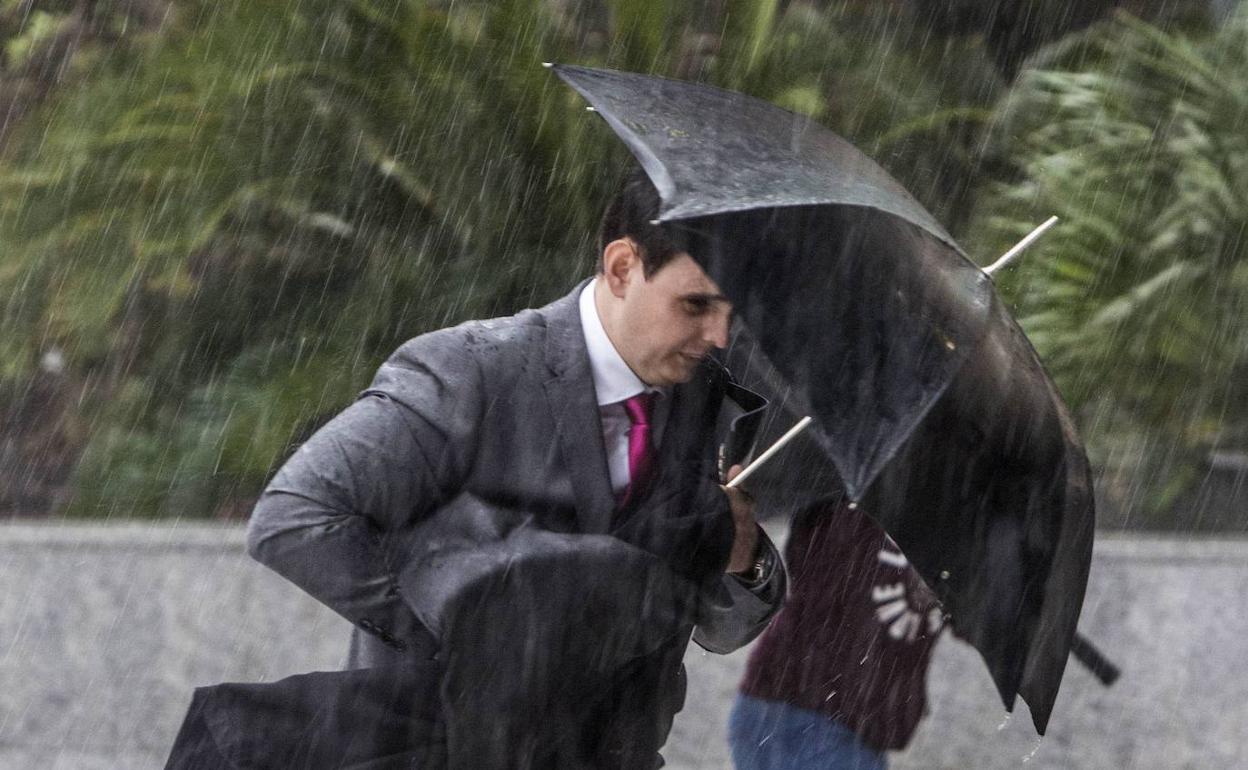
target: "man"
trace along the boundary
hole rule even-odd
[[[726,344],[731,304],[667,229],[651,224],[660,202],[648,178],[635,172],[603,217],[599,274],[550,306],[501,319],[472,322],[424,335],[406,343],[382,366],[369,390],[304,444],[274,477],[255,509],[247,537],[251,554],[354,623],[348,666],[355,668],[449,659],[445,595],[454,594],[474,552],[463,543],[493,547],[516,531],[576,535],[609,535],[649,555],[698,590],[686,626],[627,676],[612,678],[595,708],[615,710],[577,737],[579,748],[544,749],[593,767],[638,767],[638,756],[652,764],[683,698],[679,660],[689,635],[712,652],[730,652],[759,634],[783,598],[785,576],[774,548],[754,521],[753,503],[742,491],[721,487],[715,472],[715,427],[731,378],[709,355]],[[514,767],[541,766],[545,760],[515,758]],[[458,544],[462,558],[447,560],[448,543]],[[453,685],[443,685],[444,701],[454,702]],[[618,717],[627,701],[630,718]]]

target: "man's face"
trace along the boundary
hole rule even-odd
[[[662,387],[689,381],[700,360],[714,349],[726,346],[732,307],[719,288],[689,255],[683,252],[646,279],[639,257],[630,263],[621,295],[617,293],[616,335],[608,332],[621,355],[638,376],[649,385]]]

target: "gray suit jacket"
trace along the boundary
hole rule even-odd
[[[348,666],[361,667],[432,658],[438,650],[433,633],[437,610],[416,586],[439,577],[420,573],[443,543],[503,533],[518,523],[557,533],[614,534],[619,522],[608,474],[601,427],[579,315],[578,289],[550,305],[506,318],[471,322],[423,335],[403,344],[378,371],[371,388],[303,444],[277,473],[256,506],[247,535],[250,553],[355,624]],[[762,585],[750,587],[721,572],[700,593],[694,639],[710,651],[727,653],[753,640],[780,606],[785,590],[785,575],[770,540],[760,538],[773,566]],[[711,517],[729,517],[726,501],[704,469],[712,465],[715,447],[699,427],[701,418],[681,420],[681,414],[705,414],[715,378],[726,374],[711,364],[691,382],[674,388],[672,412],[658,458],[680,484],[700,487],[696,498],[721,507]]]

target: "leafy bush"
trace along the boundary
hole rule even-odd
[[[1241,12],[1211,35],[1169,33],[1125,15],[1051,49],[1021,77],[999,109],[993,152],[1012,170],[981,196],[973,242],[986,252],[999,250],[1053,212],[1064,221],[1004,284],[1027,332],[1080,416],[1095,461],[1106,468],[1105,489],[1128,525],[1185,526],[1200,524],[1185,517],[1185,506],[1215,447],[1243,447],[1248,438],[1248,262],[1248,136],[1241,125],[1248,108],[1248,13]]]

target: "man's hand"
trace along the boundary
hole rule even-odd
[[[755,563],[758,537],[758,529],[755,518],[755,503],[752,497],[740,487],[732,488],[721,486],[728,498],[735,526],[735,535],[732,549],[726,572],[731,573],[744,573],[752,569]],[[738,464],[728,469],[727,480],[731,482],[744,468]]]

